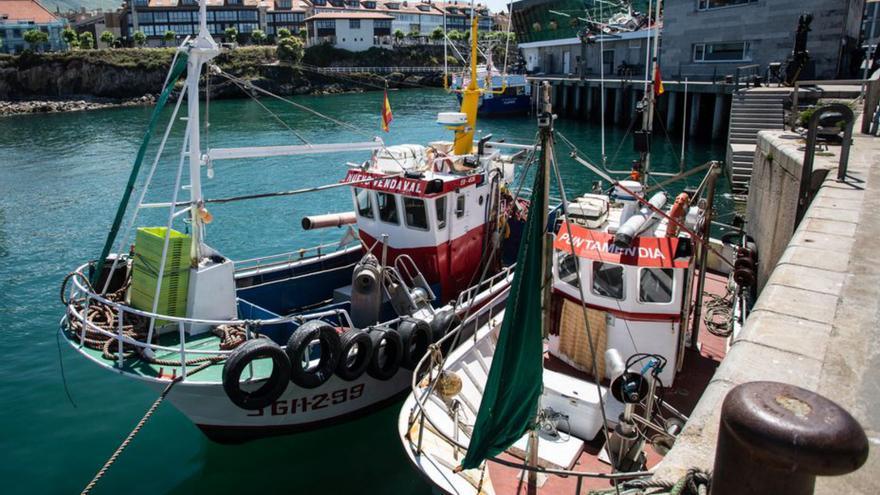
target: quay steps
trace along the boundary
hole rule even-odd
[[[783,102],[790,96],[790,89],[752,88],[737,91],[733,96],[729,125],[726,165],[731,178],[732,189],[735,194],[746,194],[748,190],[754,156],[757,145],[757,135],[759,131],[771,129],[784,129],[784,117]]]

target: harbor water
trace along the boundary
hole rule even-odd
[[[58,296],[61,280],[76,265],[99,255],[152,109],[139,107],[59,114],[0,118],[0,373],[0,475],[4,481],[3,494],[79,492],[157,397],[146,387],[88,363],[58,338],[58,322],[64,312]],[[395,493],[431,493],[429,488],[408,464],[395,434],[399,403],[361,419],[318,431],[230,446],[211,443],[181,414],[166,402],[98,485],[95,493]],[[230,147],[258,145],[365,141],[378,134],[389,144],[418,143],[450,138],[452,133],[433,123],[437,112],[455,110],[455,99],[441,90],[411,90],[390,92],[394,120],[388,133],[380,131],[381,92],[295,99],[322,114],[354,125],[362,134],[281,102],[265,102],[291,129],[285,127],[250,99],[213,101],[209,108],[210,126],[202,131],[203,146]],[[346,230],[302,231],[299,220],[305,215],[344,211],[352,208],[348,188],[337,188],[317,193],[211,206],[214,219],[207,232],[207,242],[233,260],[290,251],[320,243],[339,242]],[[202,178],[206,198],[214,198],[297,189],[337,182],[345,176],[347,162],[362,163],[365,153],[216,162],[213,179]],[[184,122],[177,123],[147,201],[169,201],[179,160]],[[478,129],[497,140],[533,144],[537,130],[533,117],[481,120]],[[596,163],[602,156],[599,125],[560,119],[556,128]],[[568,157],[569,147],[559,142],[557,154],[569,197],[588,191],[597,176]],[[609,168],[625,169],[635,156],[630,137],[621,128],[607,128]],[[678,170],[677,140],[656,136],[652,169],[669,172]],[[723,158],[724,144],[690,143],[687,152],[688,167]],[[164,225],[168,211],[158,209],[141,212],[140,224]],[[732,201],[721,196],[719,210],[723,221],[732,209]],[[672,195],[682,190],[684,182],[666,188]],[[151,149],[155,151],[161,134],[155,135]],[[703,175],[690,177],[693,186]]]

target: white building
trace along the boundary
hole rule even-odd
[[[308,46],[324,43],[329,43],[335,47],[352,51],[363,51],[375,46],[389,46],[391,42],[392,25],[393,17],[382,13],[374,12],[333,11],[317,13],[305,20],[308,31]]]

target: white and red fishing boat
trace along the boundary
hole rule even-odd
[[[533,153],[533,147],[492,142],[490,137],[474,140],[479,89],[475,83],[465,88],[460,112],[440,113],[438,123],[455,134],[453,141],[387,146],[378,138],[359,143],[287,145],[233,148],[206,147],[200,142],[199,81],[203,71],[242,86],[247,84],[209,63],[220,51],[205,25],[206,1],[200,0],[200,33],[180,46],[151,123],[151,131],[180,74],[187,74],[151,170],[141,174],[148,133],[101,256],[76,268],[61,287],[66,310],[60,326],[69,344],[89,361],[158,390],[213,440],[242,441],[262,436],[314,429],[362,415],[397,399],[408,390],[413,368],[430,347],[460,322],[483,322],[504,304],[511,277],[511,243],[515,246],[524,210],[506,189],[513,179],[514,161]],[[224,255],[222,246],[208,245],[205,236],[213,204],[319,192],[332,187],[351,188],[353,211],[304,218],[304,228],[339,226],[349,229],[343,241],[236,262]],[[316,188],[222,198],[204,198],[200,180],[231,159],[240,164],[250,158],[320,153],[332,161],[334,152],[364,151],[363,163],[351,164],[342,182]],[[148,203],[144,199],[182,101],[187,100],[187,128],[172,197],[165,203]],[[137,227],[137,212],[145,208],[165,208],[168,220],[164,226]],[[137,180],[142,180],[133,215],[128,203]],[[472,50],[471,71],[475,75],[478,51]],[[119,236],[123,216],[132,220]],[[189,199],[179,198],[177,192],[188,189]],[[250,91],[275,96],[259,88],[249,87]]]
[[[606,169],[572,156],[612,185],[568,200],[554,157],[554,132],[548,85],[544,82],[542,110],[539,114],[541,165],[535,179],[528,222],[524,227],[513,281],[503,314],[497,314],[446,357],[426,356],[417,367],[411,393],[401,411],[398,424],[399,438],[413,466],[440,492],[454,494],[505,493],[582,493],[592,490],[633,488],[619,484],[646,477],[672,445],[727,349],[728,340],[741,321],[753,278],[753,251],[709,239],[716,176],[720,170],[716,161],[705,165],[709,172],[699,188],[683,191],[673,200],[661,187],[647,185],[651,151],[646,147],[627,180],[615,180]],[[540,207],[547,204],[551,171],[555,171],[562,204],[547,215]],[[712,315],[700,318],[704,296],[712,299]],[[646,111],[650,112],[654,95],[648,91]]]

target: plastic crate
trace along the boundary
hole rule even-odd
[[[146,311],[152,311],[157,288],[159,285],[159,299],[156,313],[172,316],[186,316],[191,253],[191,241],[190,236],[171,229],[161,285],[158,284],[166,228],[160,227],[138,228],[134,250],[135,254],[134,258],[130,296],[130,303],[134,308]]]

